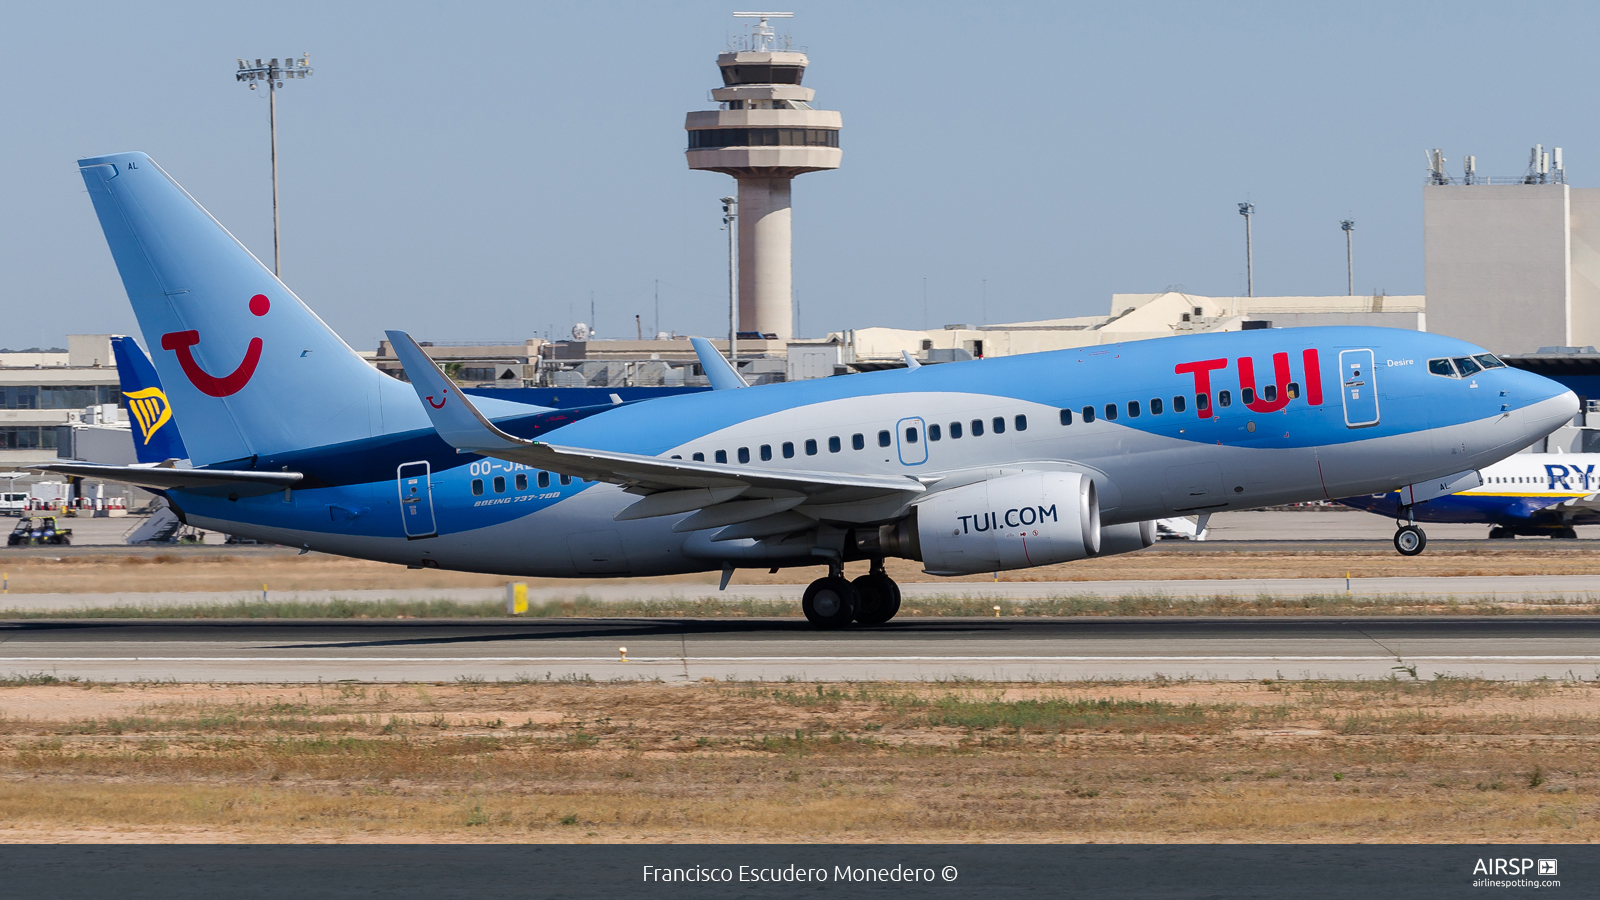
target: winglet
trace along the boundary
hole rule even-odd
[[[720,390],[747,387],[747,384],[732,365],[716,350],[708,340],[693,336],[690,340],[704,372],[710,381],[713,390]]]
[[[492,424],[471,402],[405,331],[385,331],[388,338],[435,429],[446,442],[457,449],[485,453],[526,445],[528,442],[507,434]]]
[[[902,356],[908,369],[915,369],[920,368],[922,364],[913,357],[909,351],[902,350]]]

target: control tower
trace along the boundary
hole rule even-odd
[[[767,20],[792,17],[792,13],[734,13],[735,17],[759,18],[743,48],[718,55],[723,85],[710,92],[719,109],[688,113],[685,127],[688,132],[687,161],[690,168],[727,173],[738,183],[739,291],[740,331],[775,334],[780,341],[792,338],[791,181],[798,174],[838,168],[842,156],[839,148],[840,112],[812,109],[813,90],[800,86],[808,61],[805,53],[775,46],[780,42]]]

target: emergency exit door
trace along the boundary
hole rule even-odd
[[[397,476],[401,513],[404,532],[408,539],[427,538],[437,534],[431,494],[430,465],[425,461],[403,464],[397,468]]]
[[[1347,427],[1354,428],[1376,425],[1379,421],[1379,408],[1375,382],[1374,353],[1369,349],[1356,350],[1345,350],[1340,353],[1340,374],[1344,414]]]

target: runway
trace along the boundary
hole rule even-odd
[[[123,681],[171,679],[182,682],[486,681],[656,679],[672,683],[718,680],[813,681],[934,680],[1061,681],[1180,678],[1219,680],[1478,677],[1519,680],[1600,677],[1600,617],[1531,616],[1525,617],[1113,619],[898,619],[886,626],[821,633],[794,619],[583,619],[410,621],[241,620],[213,621],[54,620],[0,624],[0,672]]]

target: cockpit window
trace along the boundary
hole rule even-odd
[[[1483,367],[1471,357],[1453,358],[1453,360],[1462,377],[1468,377],[1482,371]]]
[[[1431,374],[1447,377],[1455,377],[1456,373],[1449,359],[1432,359],[1428,361],[1428,369]]]
[[[1481,354],[1472,358],[1482,365],[1484,369],[1489,369],[1503,367],[1507,365],[1491,354]]]

